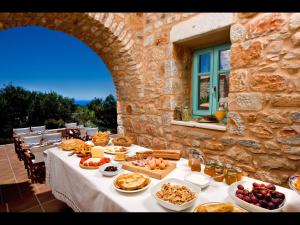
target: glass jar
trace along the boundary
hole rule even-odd
[[[178,107],[175,107],[174,114],[174,120],[176,120],[181,121],[182,119],[182,113],[180,107],[176,106]]]
[[[236,170],[232,168],[228,169],[226,174],[225,175],[225,181],[227,185],[231,185],[233,183],[238,181],[238,174]]]
[[[189,121],[190,119],[190,114],[189,109],[186,105],[182,111],[182,120],[185,121]]]
[[[201,172],[201,162],[202,164],[204,160],[203,159],[202,152],[196,150],[192,150],[191,165],[191,171],[194,171]]]
[[[219,182],[223,182],[224,178],[224,167],[222,163],[218,162],[217,163],[215,167],[215,173],[214,177],[213,177],[215,181]]]
[[[230,164],[226,163],[224,167],[224,172],[223,170],[225,176],[225,174],[226,174],[228,170],[233,168],[234,167]]]
[[[204,173],[212,177],[215,175],[215,166],[216,162],[213,160],[209,160],[206,164],[205,166]]]
[[[242,180],[244,174],[243,173],[242,169],[238,167],[235,167],[235,169],[237,173],[237,179],[238,181]]]
[[[196,150],[192,149],[189,149],[189,155],[188,166],[191,167],[193,155],[193,152]]]

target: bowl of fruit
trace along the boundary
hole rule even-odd
[[[121,169],[122,165],[118,163],[109,163],[102,165],[99,169],[101,173],[105,176],[114,176],[118,174]]]
[[[284,194],[276,190],[276,186],[273,184],[260,183],[260,184],[256,183],[252,183],[244,181],[234,183],[229,187],[228,192],[230,197],[241,207],[251,212],[280,212],[285,205],[286,199]]]

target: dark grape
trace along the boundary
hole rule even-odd
[[[240,184],[236,187],[240,190],[244,190],[244,186]]]
[[[251,202],[251,200],[249,196],[245,196],[244,195],[243,200],[247,202]]]
[[[266,200],[262,200],[262,202],[260,202],[260,203],[262,207],[267,207],[268,206],[268,202]]]
[[[245,195],[249,195],[249,191],[247,190],[243,190],[243,194]]]
[[[239,194],[235,195],[239,198],[243,200],[243,197],[245,197],[241,194]]]
[[[258,199],[263,199],[264,197],[261,193],[257,193],[256,196]]]
[[[254,196],[253,197],[252,195],[251,200],[253,203],[258,203],[258,199]]]
[[[277,192],[275,191],[271,191],[270,193],[272,197],[272,198],[276,198],[276,194]]]
[[[267,208],[271,210],[275,208],[275,207],[274,203],[270,202],[266,205],[269,207]]]
[[[242,194],[243,196],[243,190],[238,189],[236,192],[236,194]]]
[[[254,188],[260,187],[260,185],[259,184],[254,182],[253,185]]]
[[[276,195],[277,198],[284,199],[284,197],[285,197],[283,193],[277,192]]]
[[[275,185],[271,184],[268,184],[267,187],[267,189],[272,190],[276,190],[276,189]]]
[[[265,197],[265,200],[269,202],[270,202],[272,198],[271,199],[271,194],[269,193],[267,193]]]

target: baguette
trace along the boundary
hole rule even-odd
[[[179,160],[181,156],[181,151],[179,150],[153,150],[153,152],[152,156],[159,158],[170,159]]]

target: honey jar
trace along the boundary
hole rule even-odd
[[[194,150],[194,149],[191,151],[192,155],[190,159],[189,158],[191,169],[191,171],[194,171],[201,172],[201,162],[202,164],[204,160],[203,157],[203,153],[200,151]]]
[[[215,174],[215,166],[216,162],[213,160],[209,160],[206,164],[205,166],[204,173],[208,175],[213,177]]]
[[[223,170],[225,176],[225,174],[226,174],[228,170],[233,168],[234,167],[230,164],[226,163],[224,167],[224,172]]]
[[[231,185],[233,183],[238,181],[238,175],[236,170],[232,168],[230,169],[228,169],[226,174],[225,175],[225,180],[226,184]]]
[[[218,162],[217,163],[215,167],[215,173],[214,177],[213,177],[215,181],[219,182],[223,182],[224,178],[224,167],[222,163]]]

